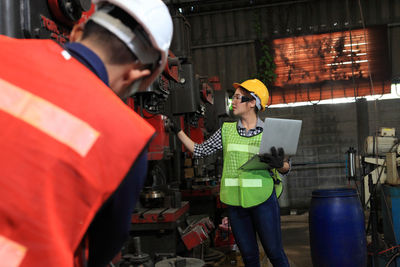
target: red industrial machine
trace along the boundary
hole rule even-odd
[[[192,158],[170,130],[170,119],[166,115],[180,117],[181,127],[196,143],[202,143],[206,137],[219,127],[217,122],[220,116],[226,115],[226,112],[215,112],[215,105],[227,106],[227,96],[222,92],[218,77],[206,77],[196,74],[191,59],[190,36],[190,25],[181,14],[170,7],[174,25],[174,36],[167,64],[162,74],[145,92],[137,93],[134,97],[127,100],[128,105],[155,127],[157,134],[150,144],[148,156],[149,162],[148,178],[141,196],[140,204],[132,219],[132,229],[147,229],[155,235],[159,236],[161,232],[167,233],[165,238],[170,238],[171,230],[176,242],[168,252],[173,257],[180,251],[190,251],[207,239],[214,227],[211,220],[215,219],[215,197],[218,193],[218,180],[217,167],[212,169],[212,175],[208,175],[201,160],[186,164]],[[0,7],[0,34],[18,38],[31,38],[52,39],[62,44],[68,41],[70,31],[73,25],[86,20],[94,11],[94,6],[90,0],[2,0]],[[191,201],[205,195],[213,198],[208,203],[212,208],[205,207],[205,212],[213,211],[197,220],[186,222],[190,213],[200,214],[204,211],[191,210],[192,204],[180,199]],[[209,165],[222,164],[221,160],[213,160]],[[194,169],[190,175],[183,170],[188,167]],[[146,253],[154,255],[157,251]],[[143,244],[144,248],[151,247]]]

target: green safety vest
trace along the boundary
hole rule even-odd
[[[237,122],[233,123],[224,123],[222,127],[222,138],[224,162],[220,193],[220,198],[223,203],[234,206],[241,206],[245,208],[255,206],[264,202],[271,196],[275,184],[276,195],[279,197],[282,191],[282,187],[281,178],[276,169],[272,170],[273,174],[272,177],[269,170],[240,170],[239,167],[249,160],[252,156],[258,153],[260,145],[262,134],[249,137],[240,136],[237,131]]]

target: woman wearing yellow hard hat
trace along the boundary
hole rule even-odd
[[[241,253],[245,266],[252,267],[260,266],[259,254],[256,233],[259,237],[267,256],[273,265],[281,267],[289,266],[288,260],[284,252],[281,239],[280,218],[279,205],[277,199],[282,191],[281,179],[279,174],[286,174],[290,169],[290,163],[285,160],[283,148],[271,149],[271,154],[262,155],[261,160],[269,164],[269,168],[264,170],[240,170],[240,166],[258,152],[263,131],[263,122],[258,116],[258,111],[264,111],[268,101],[269,95],[267,87],[260,81],[256,79],[249,79],[240,84],[234,83],[235,92],[232,101],[233,114],[239,118],[237,122],[229,123],[225,122],[208,140],[201,144],[194,143],[185,133],[175,126],[174,127],[178,137],[187,148],[193,153],[194,157],[204,157],[222,149],[224,158],[223,171],[220,190],[220,198],[222,202],[228,205],[229,217],[235,239]]]

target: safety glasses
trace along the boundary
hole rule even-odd
[[[248,102],[249,101],[254,100],[251,98],[243,95],[235,94],[234,96],[233,94],[232,100],[240,100],[240,103]]]

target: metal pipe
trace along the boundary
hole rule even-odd
[[[139,236],[135,236],[137,237],[133,237],[133,242],[132,246],[133,244],[134,255],[140,255],[142,254],[141,249],[141,241]]]
[[[192,50],[196,49],[200,49],[216,47],[229,46],[235,45],[248,44],[256,42],[253,40],[245,40],[243,41],[225,42],[225,43],[207,44],[203,45],[193,46],[191,48]]]
[[[302,164],[300,165],[296,164],[292,164],[292,170],[309,170],[326,169],[330,169],[334,168],[339,169],[344,169],[345,167],[345,163],[344,161],[341,163],[325,163],[307,164]]]
[[[306,162],[296,163],[292,163],[292,166],[299,166],[314,165],[318,165],[335,164],[343,164],[346,162],[344,161],[327,161],[323,162]]]
[[[233,12],[238,11],[255,9],[267,7],[271,7],[287,5],[291,5],[296,4],[310,2],[314,0],[300,0],[298,1],[289,1],[276,3],[266,4],[257,5],[244,7],[238,8],[226,9],[222,10],[210,11],[200,13],[190,14],[185,14],[185,17],[199,16],[208,15],[225,13],[229,12]]]
[[[352,147],[351,146],[347,152],[347,171],[348,179],[354,179],[356,176],[356,165],[355,167],[356,150]]]
[[[20,1],[12,0],[3,0],[5,1],[0,1],[0,34],[15,38],[22,37],[17,34],[21,31],[16,28],[20,26],[19,7]]]

